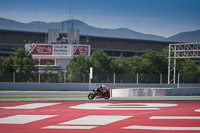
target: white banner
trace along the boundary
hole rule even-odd
[[[70,47],[68,45],[64,44],[53,44],[54,49],[53,50],[53,55],[70,55]]]

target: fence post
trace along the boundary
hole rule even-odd
[[[84,82],[85,84],[85,74],[83,72]]]
[[[66,83],[66,72],[64,72],[64,83]]]
[[[178,79],[177,88],[180,88],[180,80],[179,82],[180,78],[180,73],[178,73]]]
[[[115,72],[113,75],[113,84],[115,84]]]
[[[13,83],[15,83],[15,72],[13,72]]]
[[[89,79],[89,83],[90,85],[92,81],[91,81],[93,78],[93,67],[90,67]]]
[[[137,85],[139,82],[139,74],[137,72]]]
[[[162,74],[160,74],[160,84],[162,84]]]
[[[39,74],[39,78],[38,76],[39,82],[40,84],[40,72]]]

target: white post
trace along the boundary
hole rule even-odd
[[[57,64],[57,59],[55,57],[54,62],[54,66],[58,65]]]
[[[178,79],[177,88],[180,88],[180,80],[179,82],[180,78],[180,73],[178,73]]]
[[[174,50],[175,48],[174,53],[174,85],[176,82],[176,44],[175,46]]]
[[[171,45],[169,45],[169,48],[168,55],[169,53],[168,58],[168,84],[170,84],[170,79],[171,81],[170,76],[171,78],[170,71],[171,73],[170,68],[171,64],[170,63],[171,57],[170,53],[171,55]]]
[[[115,72],[113,75],[113,82],[115,85]]]
[[[139,76],[137,72],[137,85],[139,82]]]
[[[89,78],[89,82],[90,84],[93,77],[93,67],[90,67],[90,74]]]

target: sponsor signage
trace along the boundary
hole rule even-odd
[[[70,52],[69,46],[65,44],[54,44],[53,47],[54,45],[53,55],[69,55],[69,50]]]
[[[30,52],[34,55],[52,55],[52,45],[30,45]]]
[[[82,45],[66,44],[26,44],[25,47],[32,55],[58,55],[75,56],[81,55],[85,56],[89,56],[90,54],[90,46],[88,45]]]
[[[78,45],[74,45],[76,46],[73,46],[74,51],[73,49],[73,55],[81,55],[88,56],[89,54],[89,46],[83,45],[85,46]]]

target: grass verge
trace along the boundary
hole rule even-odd
[[[86,96],[69,96],[65,97],[55,96],[13,96],[15,97],[9,96],[10,97],[6,96],[0,96],[0,99],[20,99],[33,98],[86,98]]]

